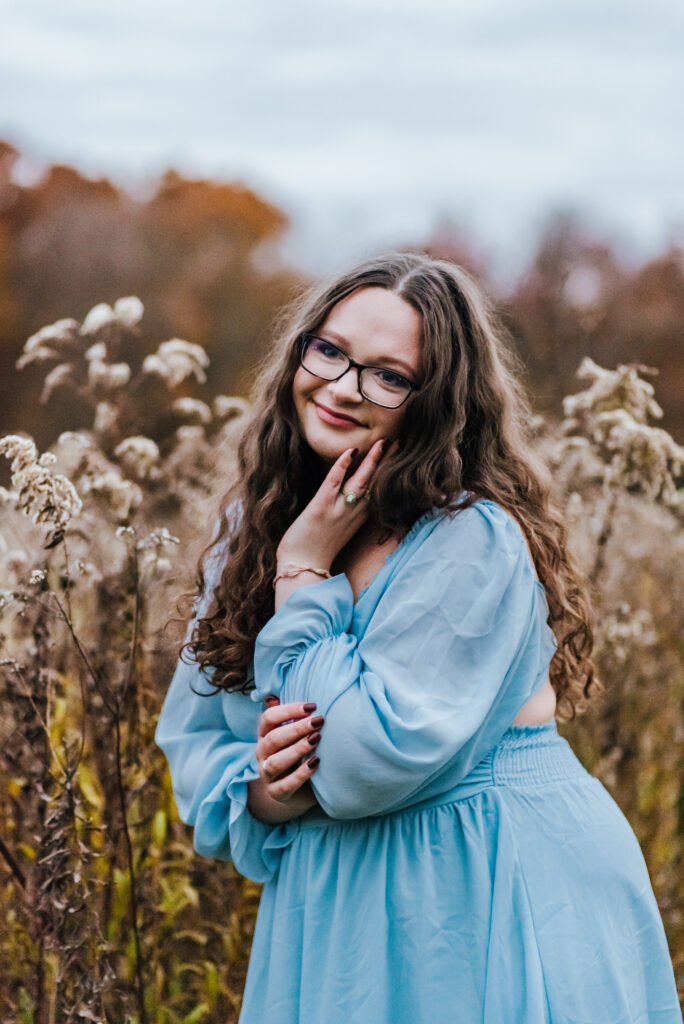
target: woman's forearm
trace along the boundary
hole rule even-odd
[[[312,807],[318,804],[312,788],[309,782],[305,782],[287,802],[283,802],[272,799],[268,794],[266,784],[260,779],[248,781],[247,790],[247,806],[252,816],[265,823],[275,824],[291,820],[302,815]]]

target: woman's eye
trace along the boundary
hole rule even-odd
[[[381,368],[376,371],[376,375],[382,384],[392,386],[400,386],[405,385],[405,379],[400,375],[390,370]]]
[[[314,351],[327,358],[339,358],[340,354],[339,350],[333,345],[317,339],[313,344]]]

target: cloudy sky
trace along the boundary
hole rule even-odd
[[[550,210],[571,207],[584,211],[588,222],[639,257],[684,236],[684,7],[679,0],[373,0],[255,0],[250,4],[228,0],[0,0],[0,133],[35,160],[71,162],[91,174],[108,174],[125,185],[140,185],[170,165],[188,174],[243,181],[289,211],[295,224],[289,247],[303,265],[334,267],[384,246],[421,241],[442,217],[461,225],[497,263],[514,262],[534,237]],[[22,169],[27,178],[36,167],[28,160]]]

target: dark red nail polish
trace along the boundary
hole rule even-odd
[[[316,746],[321,738],[321,732],[316,732],[308,736],[308,741],[311,746]]]
[[[317,715],[311,719],[311,723],[312,727],[316,729],[321,727],[324,723],[325,720],[323,715]]]
[[[309,713],[315,710],[317,706],[316,703],[305,703],[304,705],[303,703],[303,708],[306,713]]]
[[[316,756],[309,759],[307,762],[312,771],[316,768],[320,762],[320,757]]]

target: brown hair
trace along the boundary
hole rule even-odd
[[[212,683],[219,689],[246,691],[256,635],[273,613],[276,549],[284,533],[313,497],[323,477],[321,464],[301,433],[292,396],[293,379],[298,368],[298,341],[303,332],[319,329],[336,303],[363,287],[390,289],[420,314],[425,374],[423,387],[409,397],[398,435],[399,450],[382,461],[374,481],[369,502],[370,517],[383,529],[403,534],[430,508],[462,509],[485,497],[497,502],[518,521],[526,538],[538,576],[545,588],[550,612],[549,621],[559,643],[549,670],[561,714],[569,714],[593,692],[592,637],[589,600],[566,547],[566,534],[560,513],[551,505],[549,472],[531,450],[529,403],[519,381],[520,363],[503,336],[481,291],[462,269],[450,262],[411,252],[397,252],[371,259],[342,276],[313,287],[289,307],[268,361],[256,382],[253,409],[237,447],[238,473],[222,502],[218,533],[199,561],[197,591],[204,593],[206,561],[217,549],[229,553],[214,589],[211,607],[198,618],[186,647],[202,669],[214,668]],[[240,521],[232,514],[238,502],[241,507]]]

